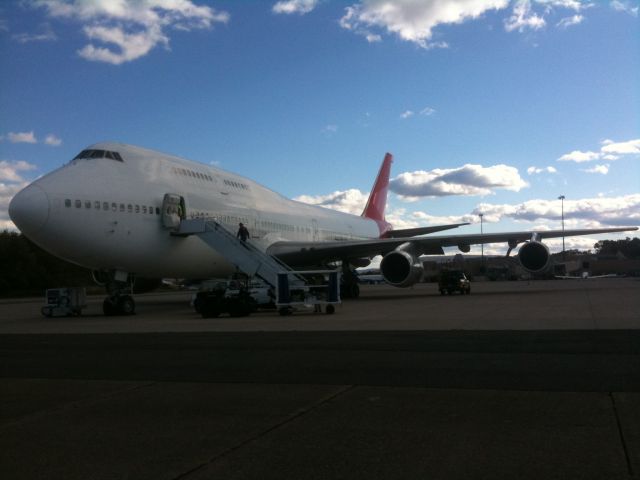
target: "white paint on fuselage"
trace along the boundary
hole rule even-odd
[[[87,148],[120,152],[124,162],[108,159],[76,159],[34,182],[48,196],[49,214],[46,223],[36,231],[28,233],[29,238],[54,255],[91,269],[118,269],[146,277],[176,277],[205,278],[226,275],[234,270],[233,266],[196,236],[184,237],[172,236],[162,225],[160,211],[165,193],[179,194],[185,198],[187,217],[203,216],[215,218],[229,229],[235,232],[239,221],[246,224],[255,243],[263,250],[276,241],[334,241],[352,239],[378,238],[379,232],[376,223],[372,220],[290,200],[248,179],[217,168],[137,147],[115,143],[100,143]]]

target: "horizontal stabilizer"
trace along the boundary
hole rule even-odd
[[[422,227],[403,229],[392,230],[387,232],[386,233],[383,238],[404,238],[422,235],[452,229],[461,226],[470,224],[468,223],[457,223],[459,224],[440,225],[436,226]]]

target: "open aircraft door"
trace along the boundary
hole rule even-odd
[[[175,230],[179,228],[181,220],[186,219],[186,207],[184,197],[177,194],[166,193],[164,196],[162,208],[162,221],[163,227],[171,230]]]

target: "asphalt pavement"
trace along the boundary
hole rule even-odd
[[[0,477],[10,479],[136,479],[429,478],[441,479],[496,478],[640,479],[640,374],[639,283],[627,278],[611,281],[474,284],[472,296],[438,296],[423,285],[412,291],[366,286],[361,300],[345,303],[334,316],[303,313],[283,318],[268,312],[244,319],[222,318],[206,322],[189,312],[185,294],[152,295],[139,299],[139,316],[108,320],[89,312],[86,318],[45,320],[34,314],[39,300],[0,302]],[[519,328],[494,328],[507,322]]]

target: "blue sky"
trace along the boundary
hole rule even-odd
[[[640,224],[640,27],[637,1],[519,0],[290,1],[144,0],[23,0],[2,2],[0,12],[0,228],[13,228],[6,212],[10,198],[27,182],[62,165],[87,145],[104,140],[122,141],[160,150],[243,174],[289,197],[359,214],[385,152],[395,154],[387,216],[398,228],[461,221],[475,222],[462,231],[479,232],[478,213],[484,212],[484,231],[560,228],[560,195],[565,195],[566,228]],[[595,237],[572,240],[568,245],[590,249]]]

